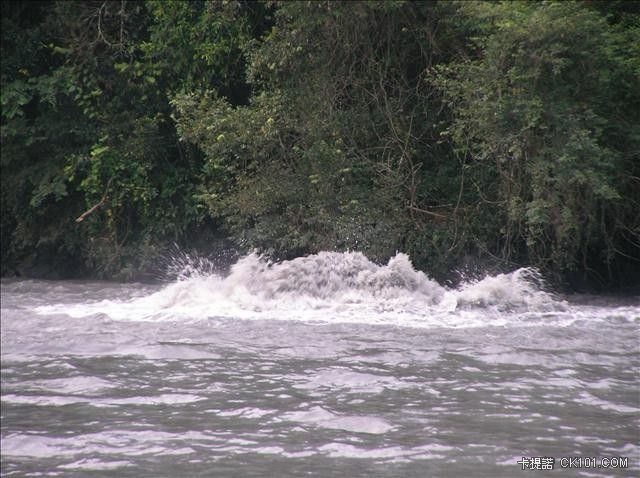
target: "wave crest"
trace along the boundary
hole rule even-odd
[[[435,302],[440,301],[446,290],[422,272],[414,269],[407,255],[400,253],[390,259],[387,265],[376,265],[359,252],[338,253],[334,252],[321,252],[321,253],[273,264],[254,253],[240,260],[232,267],[230,275],[224,280],[225,286],[232,288],[243,287],[250,293],[266,300],[276,299],[289,295],[300,295],[318,299],[338,299],[346,293],[358,293],[377,298],[393,298],[408,294],[419,294],[421,298]]]
[[[488,325],[493,320],[495,325],[504,325],[505,312],[521,313],[548,310],[550,306],[561,310],[561,305],[539,287],[540,276],[532,269],[520,269],[508,274],[488,276],[479,281],[465,283],[455,289],[445,288],[414,267],[406,254],[398,253],[385,264],[375,264],[359,252],[323,252],[287,261],[273,263],[257,254],[250,254],[237,261],[226,276],[213,274],[205,261],[204,271],[198,267],[198,261],[184,261],[188,266],[183,273],[176,274],[178,280],[147,296],[127,301],[105,301],[93,303],[41,307],[38,312],[49,313],[54,312],[77,316],[106,313],[110,318],[130,320],[199,319],[211,317],[223,317],[247,319],[276,319],[371,323],[416,326],[473,326]]]

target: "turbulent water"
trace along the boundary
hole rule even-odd
[[[239,260],[224,277],[187,267],[174,283],[160,285],[2,280],[2,371],[1,452],[2,476],[227,477],[410,477],[451,476],[508,477],[553,474],[560,476],[638,476],[640,472],[640,299],[634,298],[558,297],[539,289],[536,274],[524,269],[448,290],[414,269],[402,253],[380,267],[357,253],[325,253],[272,265],[254,254]],[[522,458],[553,457],[555,472],[522,470]],[[600,458],[628,458],[627,467],[602,469]],[[582,465],[562,458],[584,458]],[[561,463],[575,466],[558,472]]]

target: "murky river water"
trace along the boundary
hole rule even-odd
[[[529,283],[524,272],[489,278],[454,291],[444,289],[414,270],[402,255],[385,266],[376,266],[355,254],[329,254],[302,261],[272,265],[251,256],[240,261],[226,278],[197,273],[165,286],[84,282],[2,281],[2,373],[1,446],[2,476],[223,477],[389,477],[640,476],[640,300],[550,296]],[[561,458],[628,458],[627,468],[561,468]],[[522,471],[522,458],[554,457],[554,471]]]

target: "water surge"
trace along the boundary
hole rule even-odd
[[[216,274],[200,260],[186,264],[175,281],[148,295],[127,300],[106,300],[73,304],[45,305],[36,310],[43,314],[63,312],[76,317],[105,314],[116,320],[162,321],[167,319],[198,320],[218,317],[344,323],[369,323],[413,327],[467,327],[510,324],[535,325],[542,321],[558,326],[574,321],[576,316],[566,313],[565,303],[539,287],[540,281],[536,271],[524,268],[507,274],[487,276],[481,280],[464,282],[457,288],[444,287],[414,267],[406,254],[398,253],[385,264],[376,264],[357,252],[322,252],[292,260],[274,263],[256,254],[251,254],[238,260],[226,275]]]

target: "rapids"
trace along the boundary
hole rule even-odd
[[[3,280],[1,317],[2,359],[2,476],[316,476],[320,477],[533,476],[516,463],[524,457],[554,457],[556,471],[562,457],[628,457],[627,468],[564,468],[562,476],[637,476],[640,471],[640,299],[633,297],[559,296],[543,289],[535,271],[524,269],[464,283],[457,288],[444,287],[413,267],[408,256],[400,253],[381,266],[361,254],[326,252],[274,264],[255,254],[240,259],[227,274],[217,274],[201,260],[182,266],[171,283],[155,285],[73,281]]]

